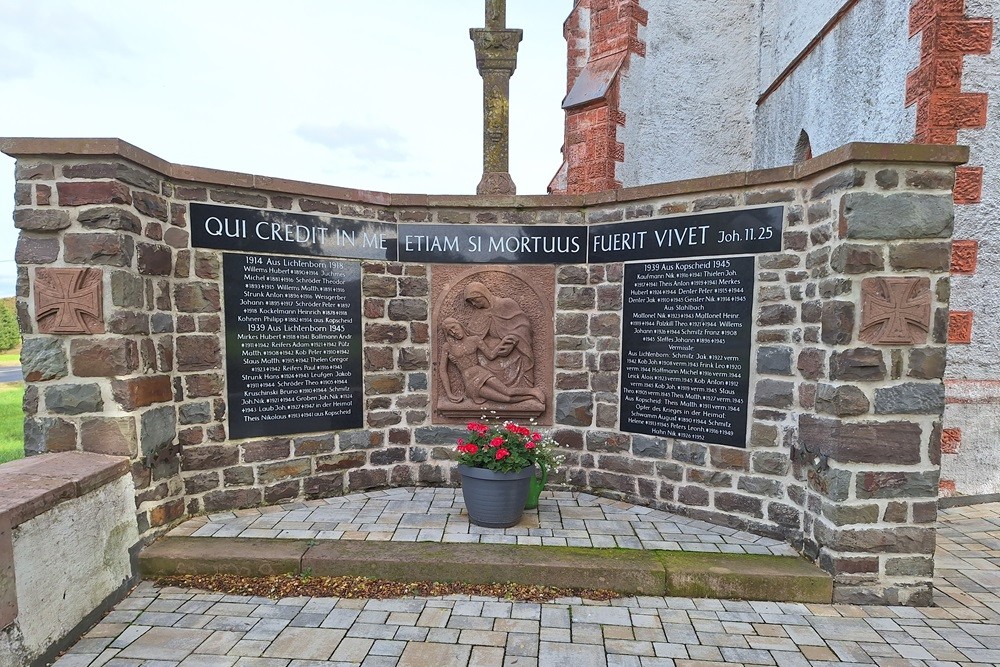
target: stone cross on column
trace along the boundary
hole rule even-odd
[[[509,171],[509,80],[516,67],[516,54],[523,32],[519,29],[505,29],[506,13],[505,0],[485,0],[485,29],[470,28],[470,36],[474,43],[478,69],[483,79],[483,176],[477,188],[477,194],[500,195],[512,195],[517,192]]]

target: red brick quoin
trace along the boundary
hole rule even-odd
[[[616,163],[624,161],[624,145],[617,140],[617,128],[626,122],[625,114],[619,108],[619,72],[627,67],[631,55],[645,56],[645,45],[638,37],[639,26],[647,23],[648,15],[637,0],[578,0],[563,29],[568,43],[568,94],[563,105],[567,112],[563,167],[548,188],[552,193],[579,194],[621,188],[621,183],[615,179]]]

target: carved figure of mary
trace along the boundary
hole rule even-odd
[[[482,364],[493,371],[507,387],[534,387],[534,355],[531,324],[529,319],[515,299],[495,296],[483,283],[469,282],[463,293],[464,301],[475,309],[467,327],[470,332],[494,345],[506,338],[511,338],[516,342],[508,353],[493,360],[481,359]]]

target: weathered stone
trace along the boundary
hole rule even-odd
[[[387,311],[390,320],[397,321],[426,320],[428,316],[427,302],[423,299],[409,298],[396,298],[389,300]]]
[[[189,247],[189,232],[183,229],[176,227],[171,227],[164,232],[163,237],[163,241],[172,248],[183,249]]]
[[[829,532],[823,541],[830,547],[839,551],[863,553],[932,553],[934,548],[934,529],[902,526],[892,526],[891,528],[881,529],[838,530]],[[822,524],[817,524],[818,533]]]
[[[229,470],[239,462],[239,448],[229,445],[207,445],[195,447],[185,447],[182,456],[182,466],[185,471],[219,468],[227,468],[226,475],[226,481],[228,485],[231,481]],[[241,481],[241,483],[253,483],[253,471],[249,468],[245,468],[249,473],[249,481]],[[239,470],[234,474],[239,475]]]
[[[859,524],[873,524],[878,522],[880,514],[880,508],[877,504],[855,505],[840,503],[824,502],[822,506],[822,514],[836,526]]]
[[[366,375],[364,379],[365,389],[366,395],[384,395],[401,393],[405,384],[405,376],[401,373],[380,373]]]
[[[137,347],[134,340],[119,338],[102,339],[78,338],[71,341],[70,355],[74,374],[80,377],[112,377],[131,374],[138,369],[139,360]]]
[[[912,382],[875,390],[875,414],[943,414],[945,395],[944,386],[940,383],[920,383]]]
[[[340,432],[338,436],[340,450],[345,451],[356,449],[369,449],[380,446],[382,442],[380,433],[375,431],[361,430]]]
[[[855,313],[856,309],[854,303],[845,301],[827,301],[822,304],[821,327],[821,339],[823,343],[830,345],[840,345],[847,344],[852,341],[855,321]]]
[[[840,273],[857,274],[884,270],[885,264],[881,246],[875,246],[846,243],[836,247],[831,256],[831,267]]]
[[[26,456],[43,453],[72,451],[76,449],[77,430],[75,424],[60,418],[39,417],[25,419],[24,428],[24,448]]]
[[[890,463],[912,465],[920,462],[922,431],[918,424],[907,422],[855,422],[849,423],[806,415],[799,415],[799,442],[807,452],[828,456],[841,463]]]
[[[876,172],[875,177],[876,184],[882,189],[893,189],[897,187],[899,183],[899,175],[897,171],[893,169],[883,169]]]
[[[821,199],[835,192],[863,185],[866,179],[865,172],[852,168],[833,175],[820,182],[813,187],[811,193],[811,200]],[[810,213],[810,217],[814,216],[811,208]],[[821,213],[817,212],[816,215],[821,216]]]
[[[178,311],[193,313],[212,313],[219,312],[221,308],[220,290],[216,283],[181,283],[175,286],[174,293],[174,301]]]
[[[780,481],[772,479],[757,477],[749,477],[745,476],[740,478],[737,487],[738,489],[754,495],[765,496],[777,498],[783,496],[783,486]]]
[[[594,417],[593,396],[590,392],[571,391],[559,393],[556,398],[555,423],[572,426],[592,426]]]
[[[832,354],[830,364],[830,376],[831,380],[850,381],[877,381],[886,379],[887,372],[883,356],[880,350],[872,348],[855,348]]]
[[[926,556],[920,557],[915,557],[890,558],[886,559],[885,572],[886,576],[911,577],[931,577],[934,573],[934,559],[930,556]]]
[[[113,181],[89,181],[87,182],[60,182],[56,185],[60,206],[78,206],[90,204],[131,204],[132,198],[128,187],[121,183]]]
[[[311,472],[311,461],[307,458],[301,458],[262,465],[258,467],[258,483],[267,484],[287,479],[303,477],[307,475]]]
[[[790,467],[790,459],[788,454],[784,452],[778,452],[758,451],[753,453],[751,469],[757,473],[780,476],[786,475]]]
[[[757,381],[754,401],[756,405],[760,405],[778,408],[790,408],[794,401],[794,382],[765,379]]]
[[[795,321],[796,315],[796,311],[795,307],[789,304],[768,304],[761,306],[756,324],[762,326],[774,326],[791,324]]]
[[[321,456],[316,459],[316,472],[329,472],[352,469],[361,467],[365,465],[365,456],[363,452],[349,452],[351,453],[334,454],[325,456]]]
[[[903,271],[912,270],[925,270],[937,272],[947,271],[950,265],[951,257],[951,244],[947,242],[931,243],[914,243],[901,243],[890,247],[889,258],[891,267],[895,270]]]
[[[27,382],[38,382],[65,377],[68,373],[68,362],[63,341],[55,338],[29,338],[23,340],[20,358],[24,377]]]
[[[64,258],[67,263],[74,264],[90,264],[114,266],[127,266],[131,265],[134,249],[134,242],[132,237],[119,234],[98,233],[80,234],[73,233],[64,235]]]
[[[261,488],[247,488],[243,489],[233,489],[217,491],[213,491],[205,495],[203,499],[205,511],[210,513],[236,509],[244,509],[260,505],[263,501],[263,493]]]
[[[758,349],[756,363],[758,374],[792,375],[792,348],[785,346],[763,346]]]
[[[176,343],[177,369],[182,372],[206,371],[221,367],[222,358],[219,337],[214,335],[202,335],[191,334],[176,336]]]
[[[152,314],[150,321],[151,333],[155,334],[164,333],[172,333],[174,330],[174,323],[173,316],[169,313],[156,312]]]
[[[710,459],[712,466],[720,469],[741,470],[747,470],[749,467],[750,456],[748,451],[744,449],[739,449],[731,447],[716,446],[710,448]]]
[[[430,361],[427,349],[420,349],[409,347],[404,347],[399,349],[398,358],[398,366],[400,370],[408,371],[419,370],[427,370],[430,366]]]
[[[666,454],[666,440],[659,438],[637,434],[632,436],[632,453],[637,456],[656,458],[663,458]]]
[[[142,192],[135,192],[133,195],[133,205],[141,214],[167,222],[168,220],[168,210],[166,202],[163,198],[155,195]]]
[[[672,448],[671,456],[674,460],[698,466],[704,466],[707,459],[708,449],[704,445],[683,441],[675,441]]]
[[[192,403],[187,403],[181,406],[178,413],[179,423],[183,425],[208,423],[212,418],[211,402],[205,401]]]
[[[154,275],[167,276],[171,274],[172,270],[172,252],[170,248],[159,244],[139,243],[136,245],[137,255],[137,265],[139,273],[145,275]]]
[[[594,288],[590,287],[563,286],[559,288],[557,298],[557,305],[559,309],[572,310],[590,310],[596,308],[596,292]]]
[[[110,279],[112,302],[113,306],[128,308],[142,308],[144,304],[144,280],[128,271],[111,271]]]
[[[678,489],[677,498],[680,503],[691,506],[707,506],[709,503],[709,491],[701,487],[691,485],[687,486],[682,486]]]
[[[28,236],[21,232],[18,238],[14,256],[17,263],[22,265],[35,264],[46,264],[54,262],[58,258],[60,247],[60,243],[58,238]]]
[[[148,410],[140,416],[140,441],[141,451],[148,459],[154,456],[158,450],[171,444],[176,436],[176,409],[172,406],[163,406]]]
[[[149,321],[149,315],[141,312],[123,311],[119,311],[112,314],[107,323],[107,328],[110,333],[123,334],[149,334],[150,330]]]
[[[284,438],[273,439],[244,443],[240,445],[243,461],[247,463],[255,463],[268,461],[281,460],[289,457],[291,450],[291,441]]]
[[[857,497],[862,499],[875,498],[935,497],[938,495],[939,471],[927,472],[883,472],[867,471],[858,474],[856,490]]]
[[[71,219],[68,211],[52,209],[16,209],[13,215],[14,224],[17,229],[29,231],[54,231],[64,229],[71,225]]]
[[[631,437],[629,434],[609,431],[591,431],[586,434],[586,449],[593,452],[602,452],[615,453],[626,452],[630,449],[631,443]]]
[[[951,235],[954,221],[954,208],[952,197],[904,193],[884,195],[864,192],[846,193],[841,201],[840,225],[842,238],[881,240],[935,238],[946,238]]]
[[[907,376],[919,379],[941,379],[944,375],[946,360],[946,347],[920,347],[909,350],[907,368],[908,366]]]
[[[368,274],[362,278],[362,292],[364,296],[371,297],[391,298],[397,296],[397,281],[394,277]]]
[[[388,482],[388,474],[386,470],[382,469],[359,469],[351,471],[348,475],[348,479],[347,486],[350,491],[359,491],[367,489],[386,486]]]
[[[837,468],[813,469],[808,472],[808,478],[809,488],[834,501],[844,501],[849,497],[852,475],[850,471]]]
[[[44,393],[46,409],[51,412],[63,414],[79,414],[102,411],[104,406],[99,384],[72,384],[70,385],[58,385],[45,388]]]
[[[735,512],[759,518],[763,518],[763,502],[761,498],[728,492],[716,492],[715,497],[715,505],[716,509],[727,512]]]
[[[950,170],[944,171],[937,171],[927,169],[923,170],[907,170],[905,173],[905,182],[907,186],[917,189],[942,190],[946,190],[950,192],[955,183],[954,173]]]
[[[142,228],[139,218],[129,211],[116,207],[98,207],[81,211],[77,217],[80,224],[89,229],[107,229],[125,231],[139,234]]]
[[[85,418],[82,422],[80,428],[80,438],[81,446],[84,451],[115,456],[121,456],[134,457],[137,453],[137,438],[135,421],[133,417],[97,417]]]
[[[767,513],[768,519],[780,525],[796,529],[800,529],[802,520],[802,512],[797,508],[777,502],[770,502],[767,507]]]
[[[857,387],[850,385],[842,385],[838,386],[827,384],[819,384],[817,391],[815,405],[818,412],[841,416],[854,416],[867,413],[871,406],[867,396]]]
[[[692,208],[694,212],[719,208],[723,208],[735,206],[736,202],[732,195],[712,195],[696,199],[693,204]]]
[[[55,177],[55,168],[51,163],[29,162],[22,158],[17,160],[15,164],[15,179],[19,181],[30,180],[53,180]]]
[[[407,339],[407,329],[402,325],[396,325],[376,323],[366,323],[364,334],[365,341],[369,343],[382,343],[393,344],[402,342]]]
[[[802,377],[808,380],[815,380],[823,376],[825,363],[826,351],[816,348],[806,348],[799,353],[797,363],[797,367]]]

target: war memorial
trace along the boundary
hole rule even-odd
[[[0,590],[0,619],[8,642],[42,642],[22,620],[33,604],[18,595],[29,579],[38,586],[44,564],[21,565],[44,542],[65,545],[46,558],[95,558],[83,571],[103,573],[77,605],[82,620],[134,582],[136,553],[183,520],[210,514],[396,487],[455,487],[454,446],[468,422],[487,417],[535,423],[557,441],[566,463],[546,488],[594,494],[779,540],[829,576],[834,603],[931,605],[941,447],[955,169],[969,158],[962,147],[853,143],[790,166],[584,194],[518,196],[506,171],[505,127],[493,128],[487,112],[484,175],[478,195],[395,195],[173,164],[118,139],[2,139],[0,149],[16,158],[17,304],[23,340],[27,459],[0,473],[15,491],[0,514],[0,553],[12,554]],[[491,85],[503,98],[520,35],[500,22],[475,37],[489,111]],[[51,539],[71,514],[86,546]]]

